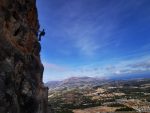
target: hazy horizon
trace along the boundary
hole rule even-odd
[[[116,76],[124,76],[140,74],[143,75],[150,73],[150,32],[149,34],[150,26],[150,6],[149,8],[150,0],[109,0],[105,1],[101,0],[42,0],[37,0],[38,15],[41,31],[44,27],[46,34],[42,39],[41,44],[42,48],[41,55],[41,59],[43,63],[45,68],[43,78],[44,76],[44,82],[56,80],[61,80],[70,77],[75,76],[105,77]]]

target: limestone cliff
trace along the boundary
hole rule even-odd
[[[44,69],[40,59],[40,51],[41,47],[39,41],[38,43],[37,35],[39,28],[39,26],[36,5],[36,0],[0,0],[0,113],[47,113],[47,88],[43,84],[42,79],[43,71]]]

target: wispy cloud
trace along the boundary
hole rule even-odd
[[[60,9],[60,13],[63,14],[62,18],[66,18],[60,22],[62,28],[61,29],[65,34],[66,38],[72,42],[71,46],[76,48],[82,56],[83,55],[87,56],[87,57],[96,55],[99,51],[100,54],[105,48],[109,48],[109,46],[115,45],[117,46],[122,43],[121,41],[121,37],[117,38],[115,36],[122,32],[122,30],[127,30],[126,26],[123,27],[121,23],[125,21],[126,20],[121,20],[120,14],[124,14],[124,10],[127,9],[132,9],[136,10],[140,5],[137,1],[135,5],[135,1],[133,2],[128,3],[128,4],[122,1],[118,2],[115,6],[109,4],[104,6],[100,6],[99,10],[94,9],[93,11],[91,10],[87,10],[87,8],[81,1],[77,1],[77,2],[68,2]],[[128,15],[121,15],[125,18],[129,17],[133,14],[129,12]],[[74,4],[78,4],[78,8],[74,7],[77,6]],[[94,1],[90,3],[94,4]],[[134,8],[132,7],[133,5],[134,3]],[[61,12],[65,12],[65,14],[63,13]],[[88,0],[87,2],[84,3],[88,3]],[[96,0],[95,3],[97,2]]]
[[[100,49],[99,48],[99,44],[98,46],[93,40],[87,38],[83,38],[79,40],[78,41],[76,45],[79,49],[81,53],[86,55],[89,56],[93,56],[95,54],[96,50]]]
[[[142,57],[137,59],[133,59],[121,61],[119,61],[113,64],[108,64],[104,66],[98,65],[99,64],[94,65],[93,63],[93,65],[89,65],[83,66],[71,72],[68,73],[75,76],[91,76],[96,77],[94,76],[105,77],[114,76],[123,75],[134,74],[145,73],[149,72],[150,74],[150,56],[146,56],[148,57]]]

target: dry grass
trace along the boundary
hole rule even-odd
[[[95,113],[108,112],[115,112],[115,110],[119,108],[115,107],[117,108],[112,107],[98,106],[100,107],[95,107],[84,109],[77,109],[72,111],[75,113]]]

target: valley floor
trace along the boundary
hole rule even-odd
[[[53,113],[95,113],[114,112],[121,113],[125,112],[130,113],[134,113],[139,112],[150,113],[150,80],[142,79],[140,80],[120,81],[108,81],[107,83],[96,86],[83,88],[82,87],[72,88],[56,89],[58,90],[49,91],[49,105],[51,109],[52,107]]]

